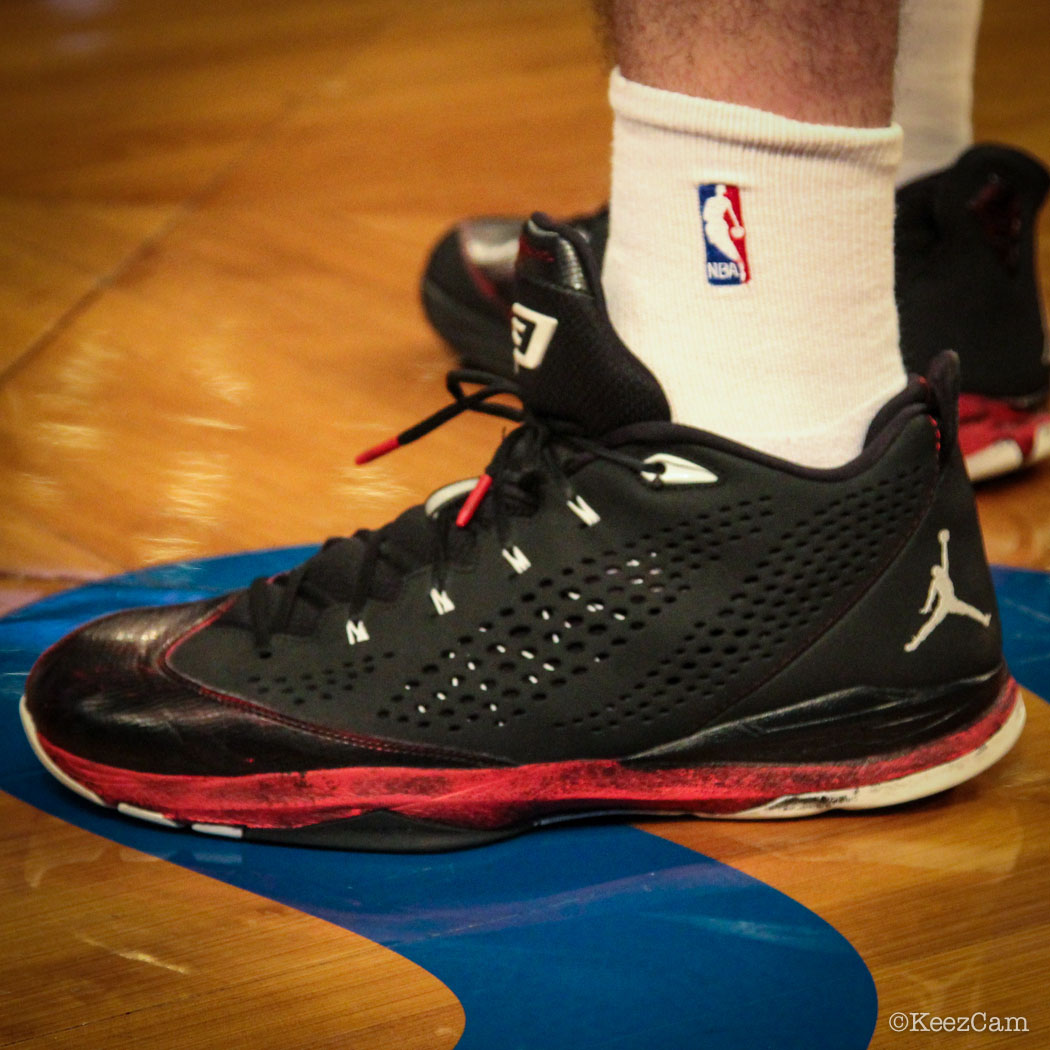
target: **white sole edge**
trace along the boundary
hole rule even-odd
[[[897,805],[938,794],[973,778],[992,766],[1007,754],[1019,738],[1026,721],[1026,708],[1019,693],[1014,707],[1003,725],[987,740],[973,751],[936,767],[880,783],[832,792],[783,796],[753,809],[727,815],[727,819],[779,819],[813,815],[835,809],[852,810],[874,809]]]
[[[1050,454],[1050,424],[1043,424],[1035,430],[1031,452],[1026,458],[1015,441],[1007,439],[995,443],[970,455],[965,457],[965,466],[969,477],[972,482],[980,481],[1008,474],[1046,459]]]
[[[19,707],[20,719],[33,752],[46,770],[62,784],[90,802],[109,810],[114,810],[126,816],[168,828],[180,829],[188,827],[205,834],[234,839],[241,839],[245,831],[241,827],[207,824],[195,824],[189,825],[172,820],[157,812],[127,803],[111,805],[89,789],[72,778],[54,763],[40,743],[33,721],[27,710],[26,697],[22,696]]]
[[[162,814],[125,803],[118,803],[116,809],[123,814],[163,826],[177,828],[181,826],[177,822],[163,816]]]
[[[1030,464],[1040,461],[1050,456],[1050,423],[1042,425],[1036,429],[1033,442],[1032,450],[1025,462]]]
[[[240,827],[200,823],[193,823],[189,825],[192,830],[203,834],[234,839],[239,839],[243,837],[244,829]]]
[[[1010,473],[1019,469],[1024,465],[1024,458],[1019,446],[1013,440],[1003,440],[965,457],[965,465],[968,476],[972,482],[984,480]]]
[[[112,808],[100,797],[70,777],[53,762],[41,745],[32,719],[28,712],[25,695],[23,695],[20,702],[19,709],[20,717],[25,733],[33,751],[48,772],[64,785],[89,801],[105,808]]]

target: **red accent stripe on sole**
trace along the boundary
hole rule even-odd
[[[600,811],[674,812],[726,817],[741,814],[786,796],[828,794],[885,783],[940,767],[975,752],[1003,727],[1020,701],[1016,684],[1011,679],[990,709],[972,725],[909,751],[845,762],[791,765],[713,764],[687,768],[643,770],[612,760],[585,760],[466,770],[401,767],[360,767],[227,777],[163,775],[132,771],[84,760],[38,737],[39,745],[62,772],[112,805],[128,804],[154,812],[176,822],[239,825],[251,828],[295,828],[344,819],[379,810],[476,829],[498,829],[554,816]]]

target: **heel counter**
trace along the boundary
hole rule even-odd
[[[813,648],[814,666],[834,666],[835,653],[850,653],[849,665],[838,664],[836,687],[844,688],[849,682],[888,688],[930,687],[989,675],[1003,664],[999,612],[979,526],[973,494],[956,441],[942,452],[940,466],[930,482],[928,501],[898,551],[851,610]]]
[[[909,525],[903,525],[898,548],[874,571],[867,589],[799,655],[756,689],[719,716],[718,723],[783,708],[807,700],[855,690],[881,696],[925,695],[932,690],[948,697],[970,682],[995,677],[1003,668],[999,614],[979,528],[972,491],[956,442],[944,449],[930,439],[930,415],[913,419],[885,459],[890,469],[902,474],[917,456],[927,457],[930,468],[915,482],[922,486],[922,498]]]

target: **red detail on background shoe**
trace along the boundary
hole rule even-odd
[[[474,263],[463,252],[463,266],[479,294],[501,310],[509,315],[510,307],[501,291],[479,266]]]
[[[479,505],[491,486],[493,479],[486,473],[480,476],[476,484],[462,505],[456,517],[456,526],[465,527],[472,519]]]
[[[524,234],[519,239],[519,255],[538,259],[545,262],[552,264],[556,262],[555,256],[550,252],[539,248],[532,244]]]
[[[964,456],[972,455],[1000,442],[1009,441],[1017,445],[1026,460],[1032,453],[1037,431],[1042,427],[1050,425],[1050,414],[1044,411],[1019,409],[1002,400],[974,394],[962,393],[959,400],[959,443]]]
[[[160,775],[101,765],[75,756],[39,737],[40,745],[63,772],[110,804],[127,803],[156,812],[174,821],[276,828],[301,827],[382,810],[479,829],[506,828],[548,815],[613,810],[676,812],[731,816],[787,795],[834,792],[886,782],[942,765],[975,751],[1006,723],[1018,699],[1017,685],[1010,679],[991,708],[971,726],[908,751],[842,762],[789,765],[715,764],[648,771],[613,760],[583,760],[476,769],[426,769],[410,767],[361,767],[225,777]]]

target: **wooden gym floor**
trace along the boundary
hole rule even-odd
[[[477,212],[582,212],[606,197],[609,125],[602,60],[583,0],[297,0],[13,0],[0,11],[0,609],[144,564],[307,542],[381,523],[446,479],[474,474],[486,464],[499,425],[465,418],[404,453],[360,470],[353,453],[443,405],[448,354],[426,325],[417,304],[417,281],[427,247],[452,220]],[[0,1047],[451,1048],[463,1025],[462,1010],[447,987],[385,948],[313,917],[114,844],[1,796]],[[873,1047],[1050,1047],[1050,774],[1050,708],[1031,698],[1029,727],[1014,754],[993,771],[936,803],[882,816],[761,825],[660,823],[653,831],[764,880],[814,910],[850,939],[871,969],[881,1000]],[[1031,0],[987,0],[977,79],[978,133],[1050,157],[1050,20]],[[990,555],[998,563],[1050,570],[1050,466],[984,488],[978,497]],[[893,1034],[885,1023],[893,1010],[1027,1016],[1030,1035]],[[1042,271],[1050,276],[1050,230],[1043,219]]]

